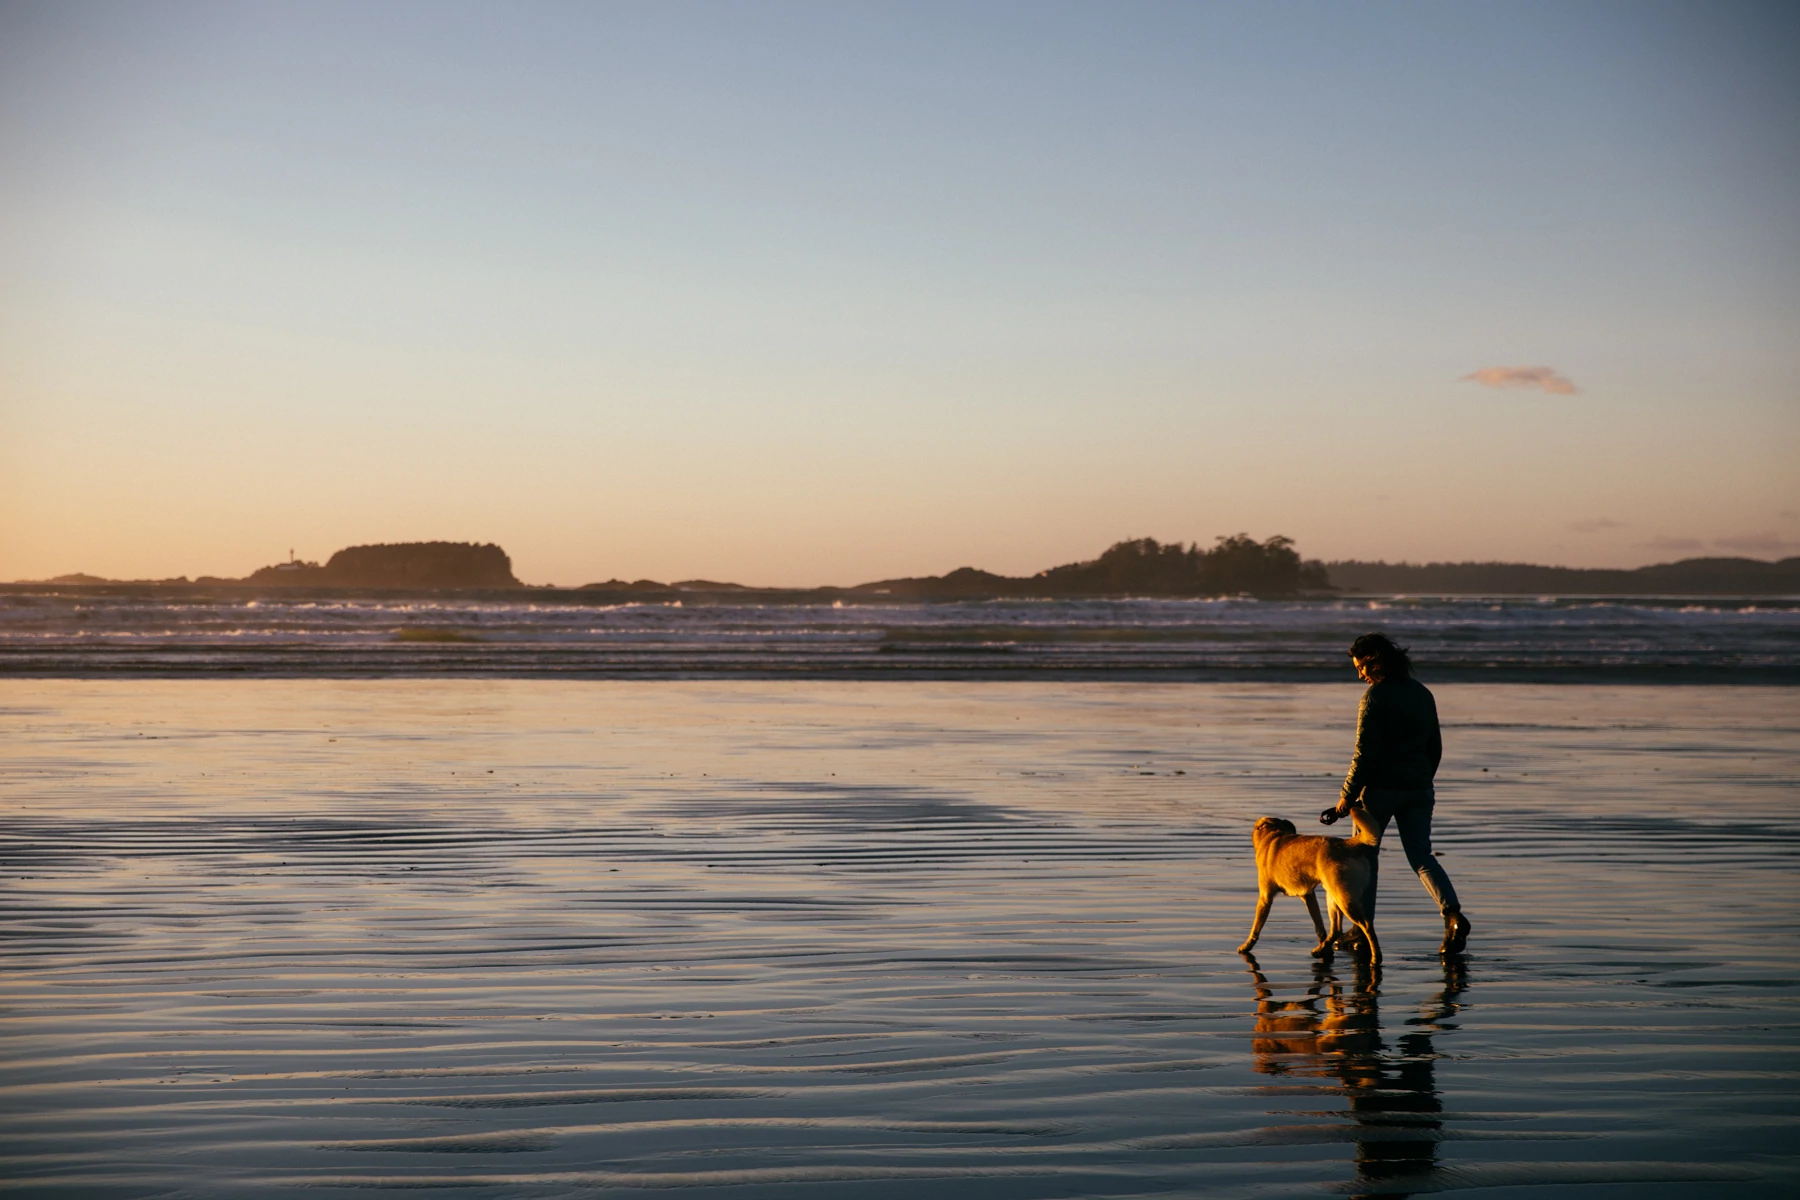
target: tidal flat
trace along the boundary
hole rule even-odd
[[[1254,960],[1236,954],[1255,905],[1250,823],[1272,813],[1314,831],[1348,760],[1358,694],[1355,684],[554,680],[456,679],[6,680],[0,697],[0,1195],[107,1197],[374,1194],[553,1197],[698,1189],[735,1198],[1379,1195],[1483,1189],[1482,1196],[1791,1196],[1800,1185],[1800,690],[1778,687],[1433,684],[1445,729],[1435,840],[1476,927],[1466,958],[1440,961],[1438,917],[1391,839],[1377,917],[1388,961],[1374,977],[1343,954],[1320,964],[1301,902],[1279,899]]]

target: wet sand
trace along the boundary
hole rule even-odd
[[[1385,853],[1379,925],[1389,960],[1379,978],[1307,958],[1311,932],[1299,901],[1279,900],[1254,961],[1235,954],[1254,907],[1248,826],[1265,812],[1307,823],[1334,796],[1354,723],[1355,686],[1006,683],[557,682],[470,680],[10,681],[0,687],[1,1195],[317,1197],[320,1188],[473,1196],[564,1196],[733,1185],[730,1197],[1380,1194],[1487,1188],[1483,1195],[1778,1196],[1800,1185],[1800,934],[1800,691],[1772,688],[1441,685],[1448,752],[1437,818],[1439,849],[1477,925],[1469,956],[1448,969],[1434,955],[1440,926],[1395,846]]]

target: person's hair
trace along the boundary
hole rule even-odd
[[[1377,680],[1406,677],[1412,675],[1412,665],[1407,649],[1397,645],[1383,634],[1370,633],[1359,637],[1352,643],[1349,653],[1352,658],[1367,660],[1369,674]]]

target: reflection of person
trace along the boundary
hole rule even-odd
[[[1419,1016],[1408,1020],[1393,1054],[1384,1040],[1374,975],[1359,966],[1351,980],[1340,979],[1328,961],[1314,961],[1310,985],[1294,999],[1282,999],[1251,954],[1244,955],[1255,984],[1256,1012],[1252,1042],[1253,1070],[1266,1075],[1336,1079],[1341,1086],[1327,1089],[1345,1096],[1355,1129],[1357,1182],[1389,1194],[1409,1185],[1434,1191],[1438,1141],[1443,1137],[1443,1104],[1435,1076],[1434,1033],[1450,1032],[1466,982],[1463,959],[1445,961],[1443,989],[1422,1003]]]
[[[1378,632],[1358,637],[1349,650],[1359,678],[1370,684],[1361,700],[1354,753],[1335,814],[1353,816],[1358,834],[1378,844],[1390,819],[1396,823],[1407,860],[1440,908],[1446,926],[1441,954],[1461,953],[1471,929],[1450,879],[1431,851],[1430,834],[1435,795],[1432,783],[1443,752],[1434,698],[1413,676],[1408,652]]]

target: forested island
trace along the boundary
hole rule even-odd
[[[1260,542],[1244,534],[1217,537],[1214,547],[1159,542],[1149,537],[1117,542],[1094,559],[1054,567],[1031,576],[1009,577],[967,567],[936,577],[894,579],[861,585],[851,592],[913,598],[1160,596],[1207,596],[1244,594],[1272,597],[1328,592],[1331,588],[1323,564],[1301,560],[1290,537],[1276,536]]]
[[[259,569],[240,582],[256,585],[373,588],[498,588],[522,586],[513,573],[510,558],[498,545],[444,542],[357,545],[338,551],[324,564],[292,561]]]

